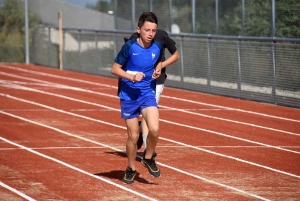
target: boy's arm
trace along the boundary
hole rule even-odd
[[[114,75],[119,77],[120,78],[124,78],[129,80],[133,82],[137,82],[141,81],[144,76],[145,76],[144,73],[140,72],[138,72],[135,74],[130,74],[126,72],[122,69],[122,65],[119,64],[115,62],[112,67],[111,69],[111,73]]]

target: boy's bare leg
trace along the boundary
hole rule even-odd
[[[146,123],[149,130],[147,140],[147,147],[145,155],[146,160],[147,159],[151,159],[154,151],[156,147],[158,141],[159,131],[159,112],[157,107],[151,106],[153,107],[148,107],[142,110],[142,115],[145,120]]]
[[[142,131],[141,129],[143,136],[144,147],[146,150],[147,144],[146,139],[149,132],[149,131],[148,127],[144,118],[142,118],[141,125]],[[160,97],[162,93],[164,88],[164,84],[157,84],[156,87],[156,102],[158,103],[160,99]]]
[[[136,170],[135,163],[137,148],[137,142],[139,135],[138,120],[137,116],[136,118],[130,119],[125,119],[126,127],[127,125],[128,138],[126,144],[126,149],[128,160],[128,167],[130,167],[133,169],[131,170]]]

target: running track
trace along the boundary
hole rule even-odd
[[[141,149],[136,161],[138,174],[133,185],[124,185],[121,181],[127,162],[125,151],[125,143],[127,136],[124,122],[120,117],[119,100],[116,96],[117,79],[66,71],[31,65],[13,64],[0,64],[0,201],[25,200],[90,200],[252,200],[300,200],[300,110],[296,109],[224,97],[168,88],[165,88],[160,101],[160,137],[157,149],[158,154],[157,161],[162,173],[160,178],[151,177],[140,162]]]

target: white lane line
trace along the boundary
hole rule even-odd
[[[9,112],[43,112],[48,110],[46,109],[10,109],[0,108],[1,110]],[[103,112],[107,111],[111,112],[111,110],[105,109],[70,109],[70,111],[86,112]]]
[[[196,146],[194,147],[203,148],[224,149],[263,149],[267,149],[270,147],[258,146]],[[29,147],[30,149],[37,150],[54,150],[73,149],[104,149],[104,147],[95,146],[97,147],[90,146],[86,147],[81,146],[79,147]],[[190,147],[180,146],[169,145],[171,146],[165,145],[159,145],[155,147],[162,149],[163,148],[175,148],[177,149],[179,148],[186,149]],[[17,148],[13,147],[15,148],[0,148],[0,151],[19,150],[21,148]],[[300,149],[300,146],[280,146],[278,147],[283,147]],[[117,147],[123,148],[125,146],[114,146]]]
[[[201,116],[208,118],[211,118],[229,122],[250,126],[273,131],[280,132],[291,135],[300,136],[300,134],[298,133],[291,132],[273,128],[261,126],[254,124],[232,120],[221,118],[216,117],[202,114],[185,111],[181,109],[173,108],[165,106],[160,105],[159,107],[171,108],[172,110],[176,110],[178,111],[196,115]],[[65,85],[61,85],[53,84],[52,82],[53,86],[63,87],[61,88],[67,89],[85,92],[95,94],[109,97],[118,99],[118,97],[114,95],[115,96],[111,95],[105,93],[97,92],[74,87],[70,87]],[[2,84],[0,82],[0,86],[9,87],[18,89],[22,89],[26,90],[26,88],[27,87],[14,84],[8,84],[10,83]],[[2,73],[8,76],[16,77],[22,79],[26,79],[33,80],[39,82],[45,82],[51,84],[51,83],[44,81],[31,78],[28,78],[15,75],[12,74]],[[27,88],[27,90],[36,90],[36,92],[40,91],[44,93],[46,93],[47,92],[36,89],[31,88]],[[54,94],[57,96],[60,96],[56,94]],[[1,71],[0,73],[1,75]]]
[[[225,121],[233,123],[240,124],[248,126],[255,127],[268,130],[279,132],[285,133],[291,135],[300,136],[300,134],[295,133],[278,129],[276,129],[268,127],[257,125],[255,124],[242,122],[228,119],[212,116],[199,113],[187,111],[187,110],[173,108],[165,106],[160,105],[159,107],[165,108],[171,110],[177,111],[189,114],[200,116],[208,118],[210,118],[218,120]],[[299,127],[300,129],[300,124]]]
[[[36,200],[19,191],[15,189],[0,181],[0,186],[1,186],[7,189],[23,198],[29,201],[36,201]]]
[[[211,104],[206,103],[197,101],[194,101],[186,99],[174,97],[163,95],[160,96],[166,98],[180,101],[187,102],[195,104],[208,106],[220,108],[230,110],[246,113],[262,116],[271,118],[283,120],[288,121],[296,122],[300,123],[300,120],[293,119],[289,118],[287,118],[271,115],[266,114],[262,113],[256,112],[245,110],[234,108],[222,106]],[[297,110],[296,108],[293,109]]]
[[[98,147],[100,146],[94,147],[90,146],[92,147],[67,147],[63,146],[65,147],[29,147],[30,149],[35,150],[56,150],[71,149],[104,149],[104,147]],[[0,148],[0,151],[11,150],[18,150],[22,148],[18,148],[12,147],[14,148]]]
[[[84,141],[99,145],[107,148],[123,153],[127,153],[123,151],[114,147],[86,138],[70,133],[54,127],[39,123],[19,116],[12,114],[4,112],[0,110],[0,113],[7,115],[11,117],[19,119],[27,122],[47,128],[66,135],[80,139]],[[190,176],[212,184],[220,186],[240,193],[243,194],[263,200],[270,200],[265,198],[239,189],[234,187],[230,186],[208,179],[199,176],[171,166],[169,166],[165,164],[157,162],[160,165],[168,168],[173,170]],[[21,145],[16,145],[16,146],[29,151],[35,153],[44,157],[44,154],[41,154],[29,148],[25,147]],[[73,169],[73,168],[74,167],[63,162],[61,162],[56,159],[53,160],[64,165]],[[94,177],[94,175],[86,172],[75,167],[74,166],[75,170],[76,170]],[[100,177],[104,182],[108,181],[113,184],[114,185],[115,183],[109,181],[109,180],[103,179]],[[52,160],[52,158],[45,155],[45,156],[51,160]],[[137,156],[137,158],[142,158],[139,156]],[[0,137],[3,141],[4,138]],[[120,185],[115,184],[119,187]],[[125,127],[122,129],[126,129]]]
[[[57,159],[41,153],[34,150],[25,146],[15,143],[7,139],[0,136],[0,139],[10,144],[20,148],[37,155],[55,162],[74,170],[79,172],[97,179],[121,189],[134,194],[138,196],[142,197],[149,200],[157,200],[133,190],[130,189],[118,184],[111,181],[107,179],[95,175],[78,168],[62,161]]]
[[[293,153],[300,154],[300,152],[299,152],[292,150],[282,148],[275,146],[246,139],[238,137],[232,136],[231,135],[213,131],[196,127],[178,123],[162,119],[159,120],[170,124],[171,124],[183,127],[202,131],[230,138],[255,144],[270,147],[276,149]],[[22,86],[16,85],[11,85],[7,86],[6,84],[6,87],[10,87],[25,90],[31,91],[39,93],[45,94],[62,98],[78,102],[92,105],[108,109],[115,111],[121,111],[118,109],[114,108],[95,103],[93,103],[65,96],[52,93],[39,90]],[[1,96],[6,96],[10,98],[33,104],[35,104],[41,106],[42,104],[40,105],[37,103],[29,101],[5,94],[0,93]],[[53,111],[54,110],[51,106],[47,109],[52,108]],[[42,107],[48,108],[44,105]],[[73,115],[76,113],[70,113]],[[82,115],[77,115],[80,116]]]
[[[220,108],[224,109],[233,110],[240,112],[263,116],[271,118],[279,119],[289,121],[299,122],[300,124],[300,120],[293,119],[287,118],[271,115],[266,114],[262,113],[245,110],[234,108],[228,107],[212,104],[210,104],[198,101],[194,101],[186,99],[169,96],[164,95],[160,95],[163,97],[175,100],[192,103],[196,104],[203,105]],[[51,77],[59,78],[64,80],[68,80],[95,85],[100,86],[108,87],[109,88],[113,88],[117,89],[117,87],[115,86],[93,82],[83,80],[72,78],[62,76],[54,75],[48,73],[44,73],[30,70],[24,69],[17,67],[6,65],[0,65],[0,67],[5,68],[12,69],[16,70],[30,73],[35,74]]]
[[[270,170],[279,173],[298,178],[300,178],[300,176],[286,172],[279,170],[266,166],[234,157],[208,150],[204,149],[194,146],[179,142],[172,140],[166,138],[160,137],[160,139],[171,142],[176,144],[181,145],[195,149],[200,150],[204,152],[235,160],[241,162],[256,166],[262,168]],[[49,106],[34,102],[22,99],[8,95],[6,95],[7,98],[11,98],[12,99],[17,100],[42,107],[47,108],[51,110],[74,116],[88,120],[96,122],[115,127],[120,128],[126,130],[127,128],[123,126],[118,125],[108,122],[91,118],[86,116],[80,115],[74,113],[68,112],[55,108]],[[295,151],[283,149],[278,147],[276,147],[269,145],[263,145],[266,146],[271,147],[277,149],[291,152]],[[202,129],[194,127],[184,125],[185,127],[192,128],[199,130],[203,130]],[[210,131],[215,134],[225,135],[220,133]],[[0,110],[0,113],[6,114],[10,114]],[[0,97],[4,94],[0,93]],[[178,123],[172,122],[176,125]],[[165,121],[167,120],[163,120],[161,121]],[[260,144],[262,143],[258,143],[256,144]],[[295,152],[298,153],[299,155],[299,152]]]

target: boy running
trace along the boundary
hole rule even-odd
[[[156,79],[156,99],[157,103],[159,103],[160,97],[163,91],[165,81],[167,77],[166,72],[166,67],[176,62],[180,57],[180,55],[176,47],[176,43],[171,39],[166,31],[159,29],[157,29],[154,39],[155,40],[163,44],[164,49],[162,53],[162,66],[163,66],[160,77]],[[140,126],[140,135],[137,143],[137,147],[138,151],[141,147],[143,143],[144,145],[144,149],[146,149],[146,142],[147,136],[149,131],[146,123],[144,119],[143,118],[141,122],[139,122]],[[133,38],[138,38],[139,34],[136,32],[131,35],[129,39],[125,38],[124,39],[125,42]],[[166,59],[165,56],[165,48],[166,50],[167,48],[171,55],[170,57]],[[155,151],[153,157],[155,158],[157,154]]]
[[[115,61],[111,69],[111,73],[119,77],[120,79],[118,94],[120,98],[121,114],[121,118],[125,119],[125,123],[127,127],[128,138],[126,144],[126,149],[128,160],[128,164],[122,182],[128,184],[133,184],[136,173],[135,161],[137,150],[137,141],[139,136],[138,117],[141,113],[147,124],[149,129],[147,140],[147,148],[144,152],[142,163],[148,170],[151,175],[158,178],[161,175],[160,170],[157,166],[155,160],[151,157],[157,144],[159,133],[159,114],[155,94],[155,80],[160,76],[162,64],[161,57],[163,49],[163,45],[154,39],[157,29],[158,22],[157,18],[153,12],[144,12],[139,18],[137,30],[139,37],[129,40],[124,44],[114,61]]]

